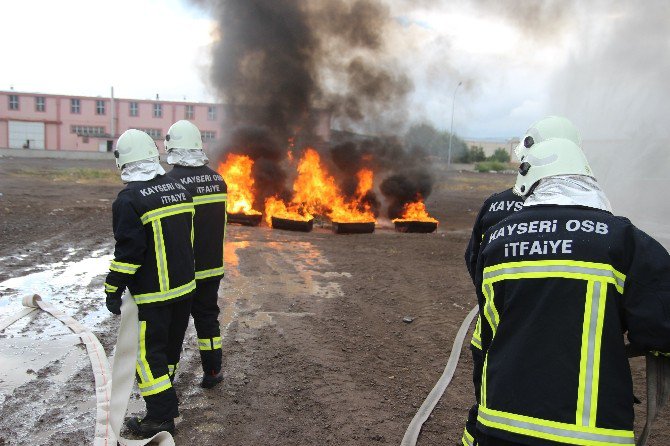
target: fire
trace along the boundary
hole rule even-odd
[[[219,163],[218,173],[222,175],[228,186],[228,204],[227,209],[229,213],[243,213],[247,215],[259,215],[261,213],[253,209],[254,195],[254,181],[252,176],[253,160],[249,157],[245,155],[228,154],[225,163]]]
[[[332,176],[327,173],[323,167],[318,152],[312,149],[307,149],[298,164],[298,176],[293,186],[294,194],[293,203],[303,203],[310,212],[325,215],[334,222],[375,222],[375,217],[369,205],[360,202],[360,200],[346,201]],[[363,175],[359,174],[359,180],[363,177],[370,180],[370,185],[359,186],[359,190],[365,190],[365,194],[371,187],[373,178],[372,171],[367,171]]]
[[[403,213],[402,217],[397,219],[391,220],[395,223],[397,222],[410,221],[429,222],[438,223],[438,220],[430,217],[426,210],[425,204],[422,198],[420,196],[417,201],[412,203],[408,203],[404,206]]]
[[[368,204],[362,203],[361,200],[372,187],[374,177],[372,171],[365,169],[358,173],[359,184],[357,190],[356,199],[346,200],[339,189],[335,180],[323,167],[318,152],[312,149],[307,149],[298,163],[297,169],[298,175],[293,186],[294,196],[288,204],[274,196],[266,200],[266,221],[270,222],[272,216],[302,221],[308,221],[315,214],[326,216],[334,222],[376,222],[375,217]]]
[[[286,205],[283,200],[276,197],[271,197],[265,200],[265,218],[268,225],[272,226],[272,217],[287,219],[298,221],[310,221],[313,217],[310,213],[301,208],[300,206],[293,204]]]
[[[357,174],[358,181],[359,181],[356,194],[359,199],[361,199],[372,189],[373,185],[374,175],[372,170],[366,169],[361,169]]]

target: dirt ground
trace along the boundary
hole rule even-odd
[[[444,369],[456,332],[465,316],[477,301],[462,259],[475,215],[485,197],[512,185],[513,176],[441,170],[426,207],[442,223],[434,234],[398,234],[387,220],[371,235],[342,236],[320,227],[308,234],[230,225],[226,250],[226,275],[220,291],[221,320],[224,331],[224,383],[208,391],[198,387],[201,374],[194,332],[190,326],[176,386],[181,403],[176,444],[194,441],[201,445],[354,445],[399,444],[407,426]],[[112,254],[111,203],[122,186],[111,162],[19,159],[3,158],[0,163],[0,309],[10,307],[23,290],[8,279],[41,273],[57,265]],[[91,443],[94,423],[94,390],[92,374],[82,347],[66,343],[61,353],[59,335],[45,315],[36,315],[31,321],[0,333],[0,345],[18,346],[23,339],[38,338],[54,346],[37,368],[17,362],[13,369],[0,368],[5,375],[19,374],[16,388],[0,388],[0,445],[78,445]],[[418,446],[459,445],[468,407],[473,403],[470,356],[465,346],[455,377],[419,436]],[[103,274],[99,274],[79,285],[83,291],[75,297],[58,294],[66,285],[43,297],[66,306],[70,314],[87,322],[111,355],[119,321],[104,311]],[[648,445],[670,445],[670,424],[665,411]],[[643,359],[632,362],[637,397],[645,401]],[[639,433],[644,404],[635,406]],[[130,409],[141,412],[142,405],[136,393]],[[406,315],[414,319],[410,324],[402,321]]]

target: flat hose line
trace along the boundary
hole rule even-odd
[[[0,322],[0,332],[20,319],[38,309],[42,310],[58,319],[79,336],[86,347],[94,375],[96,395],[96,421],[93,446],[113,446],[117,444],[124,446],[143,446],[155,440],[159,446],[175,446],[174,440],[168,432],[161,432],[149,439],[131,440],[121,437],[120,432],[132,390],[135,376],[135,363],[137,355],[139,332],[138,309],[133,297],[126,291],[122,301],[122,313],[117,342],[113,368],[111,368],[103,347],[95,335],[80,323],[50,303],[41,299],[39,295],[27,295],[21,300],[25,308],[15,315],[7,317]]]
[[[477,304],[468,314],[458,330],[447,364],[442,375],[427,397],[410,423],[401,442],[401,446],[415,446],[423,424],[428,418],[453,378],[460,356],[463,344],[468,331],[469,327],[477,314],[479,308]]]

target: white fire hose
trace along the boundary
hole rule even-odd
[[[97,405],[94,446],[115,446],[117,442],[123,446],[143,446],[154,440],[160,446],[175,446],[174,440],[168,432],[161,432],[149,439],[139,440],[129,440],[121,437],[120,432],[133,386],[137,351],[137,340],[139,336],[138,309],[132,297],[127,291],[123,297],[122,311],[113,369],[109,365],[104,349],[95,335],[77,321],[50,303],[42,300],[38,294],[25,296],[22,301],[25,308],[15,315],[0,321],[0,331],[2,331],[23,317],[38,309],[42,310],[58,319],[79,336],[86,347],[94,374]]]
[[[462,347],[470,325],[478,313],[479,306],[475,306],[468,314],[458,330],[446,367],[442,375],[421,406],[408,427],[401,443],[401,446],[415,446],[420,432],[423,425],[430,415],[452,379],[456,369],[461,352]]]

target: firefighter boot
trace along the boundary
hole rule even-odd
[[[174,420],[171,419],[163,421],[159,421],[146,418],[140,420],[138,417],[132,417],[127,420],[125,424],[128,429],[134,434],[142,438],[149,438],[160,432],[165,431],[169,432],[170,434],[174,434],[175,428]]]
[[[201,383],[201,387],[208,389],[215,386],[223,380],[223,373],[224,372],[220,371],[216,373],[213,370],[209,373],[204,373]]]

